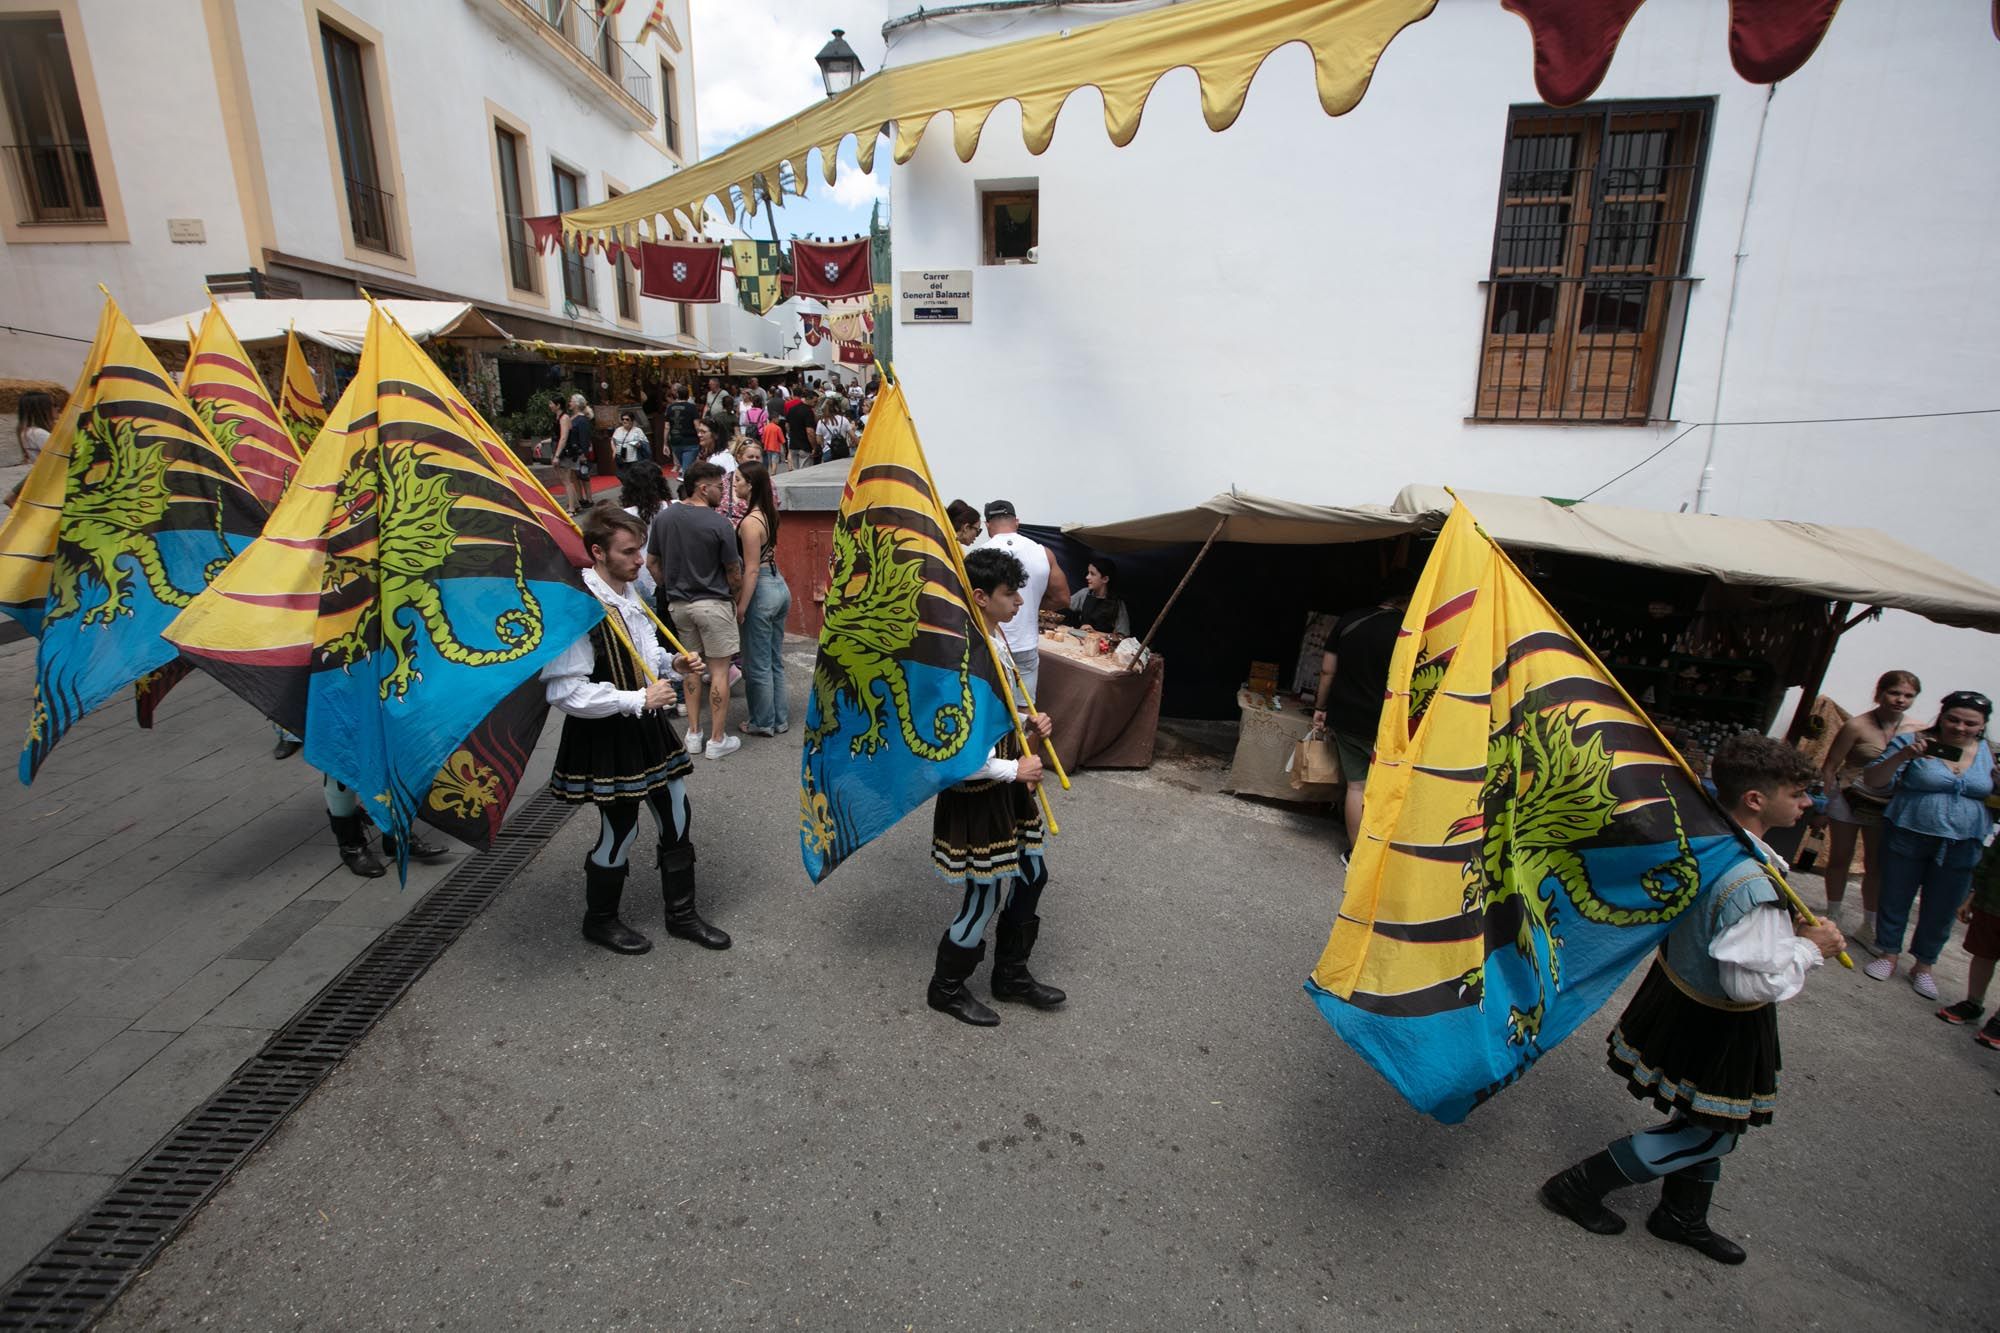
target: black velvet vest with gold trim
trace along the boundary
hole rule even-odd
[[[692,765],[680,737],[663,711],[651,711],[636,717],[620,713],[598,718],[566,717],[551,776],[551,792],[561,799],[579,803],[603,803],[641,799],[690,772]],[[624,691],[645,690],[648,679],[607,620],[589,632],[594,656],[590,679]],[[607,614],[620,614],[612,607]]]

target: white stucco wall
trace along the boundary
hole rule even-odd
[[[531,212],[553,213],[552,156],[584,174],[590,203],[604,199],[607,177],[635,190],[669,174],[677,164],[657,143],[658,125],[641,130],[602,109],[603,94],[526,53],[526,42],[473,0],[346,0],[343,10],[377,30],[403,180],[383,180],[403,205],[410,271],[371,264],[344,252],[338,220],[342,211],[313,69],[318,38],[303,0],[231,0],[239,31],[272,215],[272,247],[286,254],[473,299],[504,312],[563,323],[560,275],[555,257],[541,259],[549,305],[516,304],[509,297],[501,232],[495,214],[489,100],[529,125]],[[78,9],[109,142],[92,146],[114,169],[130,241],[113,244],[9,244],[0,253],[0,322],[88,338],[95,326],[102,281],[134,319],[143,322],[198,308],[205,275],[267,266],[249,249],[201,0],[86,0]],[[671,306],[640,299],[641,330],[619,324],[609,265],[593,256],[595,311],[578,321],[573,334],[670,339],[675,328]],[[0,374],[71,380],[81,366],[85,344],[0,333]],[[692,51],[676,53],[683,147],[691,153],[695,140]],[[167,239],[167,218],[198,218],[206,229],[206,244],[178,246]],[[652,6],[632,4],[616,19],[621,38],[633,41]],[[667,12],[684,44],[690,40],[687,0],[672,0]],[[659,41],[645,46],[657,114]],[[692,334],[702,336],[706,316],[697,309]]]
[[[123,243],[0,244],[0,323],[85,339],[85,343],[0,332],[0,375],[74,381],[97,323],[103,283],[134,319],[151,319],[196,305],[207,273],[243,270],[247,265],[242,215],[237,201],[216,89],[207,77],[172,81],[172,98],[163,100],[164,71],[210,69],[210,52],[199,0],[90,0],[78,9],[86,55],[95,80],[108,143],[92,147],[112,162],[129,239]],[[168,239],[167,218],[196,218],[204,223],[206,244],[174,244]]]
[[[976,268],[973,325],[896,327],[897,361],[940,482],[954,495],[1010,495],[1031,523],[1112,519],[1186,505],[1230,486],[1317,502],[1386,502],[1408,481],[1574,498],[1596,489],[1695,422],[1872,415],[2000,406],[1986,366],[2000,331],[2000,268],[1989,255],[2000,190],[1987,137],[2000,112],[1991,34],[1980,15],[1914,0],[1843,7],[1819,53],[1772,100],[1719,412],[1714,404],[1734,253],[1766,89],[1743,82],[1728,64],[1726,0],[1646,5],[1626,35],[1599,98],[1717,97],[1691,269],[1695,284],[1670,420],[1643,427],[1470,425],[1508,106],[1537,101],[1526,25],[1487,0],[1446,0],[1391,44],[1360,107],[1337,120],[1319,112],[1303,46],[1269,58],[1235,127],[1215,135],[1200,120],[1196,77],[1180,69],[1159,82],[1131,147],[1109,145],[1095,89],[1073,95],[1045,156],[1026,153],[1012,103],[995,111],[971,164],[957,162],[943,118],[893,178],[895,269],[975,267],[979,258],[976,182],[1036,177],[1041,207],[1038,265]],[[2000,562],[1985,534],[2000,416],[1720,430],[1711,510],[1877,527],[1998,584]],[[2000,686],[2000,640],[1896,615],[1850,635],[1829,687],[1852,707],[1884,667],[1914,666],[1931,689]],[[1073,9],[917,24],[894,35],[890,60],[898,64],[1092,21]],[[1693,501],[1709,432],[1701,429],[1596,497],[1605,502],[1674,510]]]
[[[608,178],[633,191],[674,171],[676,162],[653,142],[658,126],[640,132],[601,105],[610,96],[557,70],[529,48],[532,41],[473,0],[346,0],[345,10],[383,34],[379,65],[385,73],[402,171],[400,195],[416,282],[538,318],[563,321],[559,260],[541,258],[547,306],[511,302],[501,234],[494,216],[494,140],[486,104],[488,100],[528,126],[530,156],[522,165],[532,192],[524,204],[533,214],[556,212],[551,168],[556,161],[584,176],[585,203],[602,202]],[[311,66],[318,37],[302,4],[237,0],[281,251],[324,262],[363,268],[343,252],[333,171]],[[600,257],[592,256],[594,310],[579,311],[580,324],[619,336],[611,269]],[[664,340],[676,331],[671,305],[639,301],[643,335]],[[693,97],[683,53],[680,86],[684,146],[692,144]],[[621,39],[632,40],[651,6],[628,5],[616,21]],[[658,43],[647,43],[646,69],[654,76],[653,109],[658,113]],[[686,0],[668,8],[684,43],[688,32]]]

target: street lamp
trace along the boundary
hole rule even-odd
[[[844,29],[834,28],[832,32],[832,40],[824,46],[814,59],[821,69],[826,94],[829,98],[836,97],[848,91],[861,77],[862,65],[856,53],[844,39]]]

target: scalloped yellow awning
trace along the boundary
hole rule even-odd
[[[879,134],[894,132],[893,161],[908,162],[937,112],[950,113],[955,151],[962,162],[971,160],[988,117],[1002,101],[1019,102],[1026,148],[1038,155],[1049,147],[1062,106],[1077,88],[1094,85],[1102,94],[1106,129],[1114,144],[1123,147],[1134,138],[1153,85],[1170,69],[1191,66],[1199,76],[1204,120],[1213,131],[1227,129],[1240,113],[1257,70],[1273,50],[1296,40],[1313,49],[1319,102],[1328,115],[1342,115],[1361,101],[1381,53],[1401,29],[1429,15],[1437,0],[1197,0],[1068,31],[880,71],[850,89],[650,186],[563,215],[564,233],[620,240],[698,234],[711,198],[726,216],[752,215],[778,191],[782,172],[789,166],[796,193],[804,194],[809,154],[818,149],[825,182],[835,183],[840,142],[853,134],[861,170],[871,171]]]

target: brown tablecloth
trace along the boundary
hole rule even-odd
[[[1163,684],[1164,659],[1155,656],[1143,672],[1107,672],[1044,649],[1040,656],[1037,705],[1053,719],[1056,749],[1067,769],[1102,768],[1146,768],[1152,763]]]

